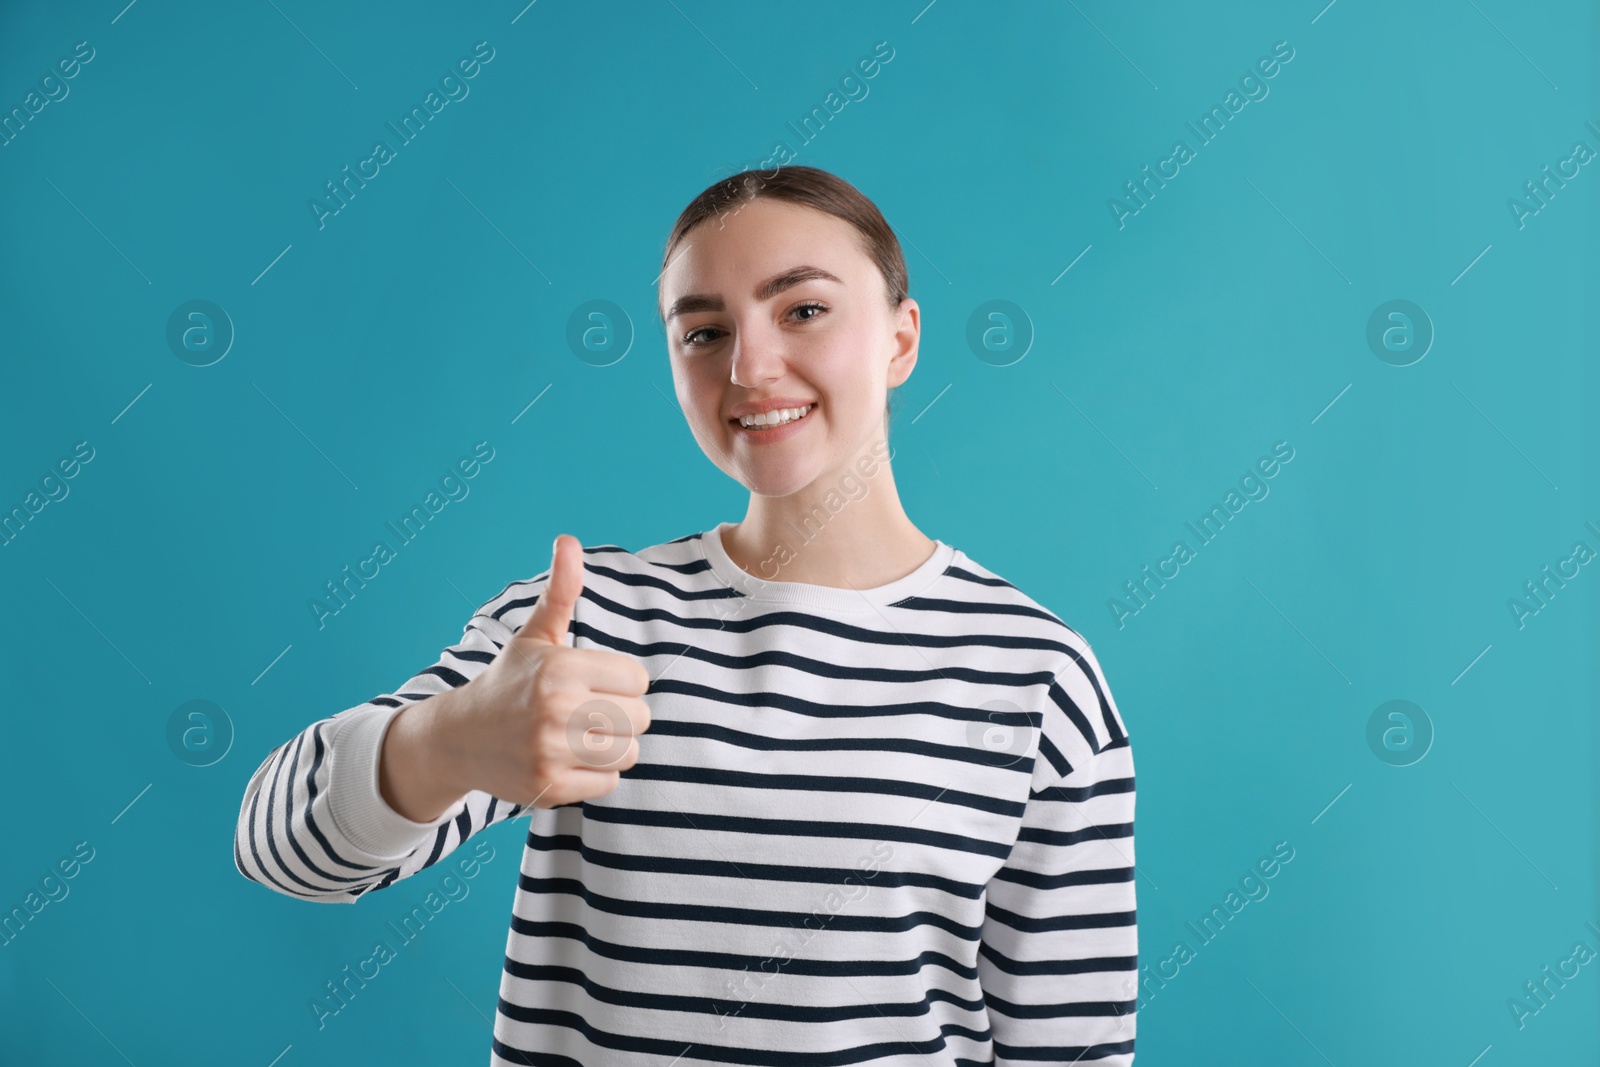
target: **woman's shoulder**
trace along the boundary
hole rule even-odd
[[[1099,659],[1088,638],[1056,613],[1006,578],[962,553],[957,555],[946,575],[952,579],[946,595],[984,605],[982,610],[1004,620],[1008,632],[1025,639],[1030,646],[1044,651],[1043,670],[1048,672],[1045,701],[1045,733],[1070,757],[1052,761],[1063,774],[1085,755],[1127,744],[1127,729]]]
[[[1090,649],[1089,641],[1080,631],[1067,623],[1063,618],[1008,579],[980,563],[958,549],[945,575],[950,581],[945,584],[946,595],[955,597],[996,614],[1014,618],[1037,636],[1053,639],[1077,651],[1086,652]]]
[[[582,543],[582,553],[585,576],[585,590],[650,586],[666,591],[681,591],[694,585],[697,575],[709,569],[698,543],[699,533],[693,533],[634,551],[613,542]],[[471,621],[501,637],[514,632],[531,612],[548,583],[550,570],[548,565],[533,575],[510,581],[478,608]]]

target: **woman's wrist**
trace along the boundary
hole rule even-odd
[[[390,720],[379,753],[378,784],[381,797],[395,812],[414,822],[430,824],[470,790],[451,772],[446,748],[436,743],[439,730],[453,703],[454,691],[450,690],[404,707]]]

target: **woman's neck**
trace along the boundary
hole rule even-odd
[[[734,563],[746,572],[767,581],[794,582],[841,588],[874,588],[906,576],[927,561],[936,547],[935,541],[920,531],[906,514],[900,502],[888,463],[880,463],[873,474],[848,482],[857,490],[852,496],[833,489],[814,497],[804,492],[788,497],[752,496],[744,520],[726,529],[722,546]]]

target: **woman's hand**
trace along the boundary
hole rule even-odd
[[[523,806],[552,807],[600,797],[616,787],[620,773],[636,764],[640,752],[637,736],[649,728],[650,710],[643,698],[651,679],[641,660],[623,653],[567,647],[566,638],[583,579],[582,546],[564,534],[556,539],[549,579],[529,618],[489,666],[465,685],[404,708],[390,723],[380,759],[380,790],[395,811],[418,822],[431,822],[466,792],[476,789]]]

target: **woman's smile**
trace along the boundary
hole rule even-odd
[[[791,418],[787,421],[772,425],[756,425],[747,427],[737,419],[728,420],[737,438],[752,444],[770,444],[785,440],[799,432],[810,419],[817,406],[816,401],[800,409],[803,413],[797,418]],[[792,412],[796,409],[791,408],[783,410]],[[771,418],[771,413],[764,417]]]

